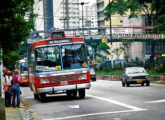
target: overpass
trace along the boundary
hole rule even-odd
[[[97,43],[102,42],[102,40],[106,41],[107,42],[123,42],[124,40],[128,40],[132,42],[152,42],[165,41],[165,34],[112,34],[112,39],[110,39],[110,34],[106,34],[108,35],[83,35],[85,36],[79,35],[75,35],[77,37],[84,37],[86,44],[89,44],[90,46],[91,42],[93,42]],[[42,31],[35,31],[31,32],[31,33],[28,39],[28,43],[35,42],[33,41],[38,41],[46,38],[50,36],[43,37],[39,37],[39,34],[42,33],[42,34],[45,33],[49,33],[55,31],[53,30],[49,31],[46,31],[48,32]],[[70,36],[74,36],[74,35],[73,33],[72,35],[68,33],[68,35],[66,33],[67,37],[69,35]],[[103,27],[102,29],[104,29]]]

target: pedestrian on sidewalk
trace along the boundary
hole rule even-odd
[[[14,71],[14,75],[12,77],[12,89],[13,93],[12,106],[15,107],[20,107],[20,77],[19,72],[17,69]],[[17,104],[15,104],[15,100],[17,96]]]
[[[5,77],[5,103],[6,107],[7,107],[11,106],[11,102],[12,90],[11,82],[12,80],[12,74],[10,70],[9,71],[8,69],[7,74]]]

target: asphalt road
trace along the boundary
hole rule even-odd
[[[33,118],[33,119],[44,120],[165,120],[165,85],[161,84],[152,84],[148,87],[139,85],[132,85],[129,87],[122,87],[122,86],[120,81],[113,81],[97,80],[96,82],[92,82],[92,86],[90,90],[86,90],[86,95],[85,99],[73,98],[69,98],[64,94],[59,94],[47,96],[47,102],[43,103],[33,98],[33,94],[28,87],[21,87],[22,91],[22,96],[29,105],[29,110]]]

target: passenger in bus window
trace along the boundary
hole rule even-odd
[[[63,61],[64,68],[69,68],[71,63],[73,60],[72,58],[74,57],[70,54],[69,53],[66,49],[64,53],[63,52],[64,56],[62,57]]]
[[[73,50],[72,52],[72,57],[73,55],[72,60],[71,67],[72,69],[77,68],[81,68],[81,63],[80,60],[81,62],[79,55],[78,57],[78,53],[77,55]]]

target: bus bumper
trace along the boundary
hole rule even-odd
[[[48,87],[41,88],[37,88],[37,92],[40,93],[51,93],[59,91],[73,90],[82,89],[88,89],[92,86],[91,85],[90,83],[86,83],[82,84],[70,85],[62,86]]]

